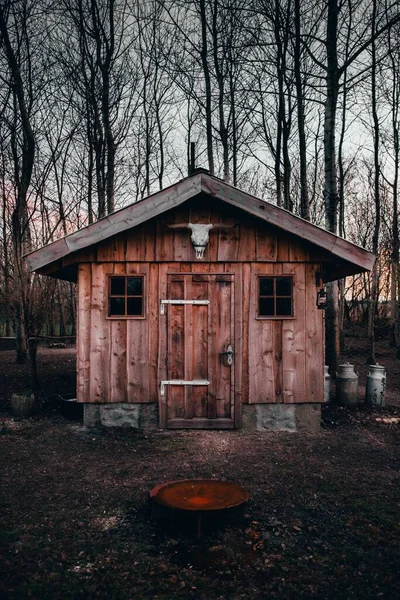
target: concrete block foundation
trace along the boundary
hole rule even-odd
[[[140,429],[154,429],[158,428],[158,405],[155,403],[149,404],[139,403],[133,404],[129,403],[118,403],[100,404],[84,403],[84,425],[91,428],[98,427],[120,427]]]
[[[281,431],[296,432],[317,433],[320,431],[321,413],[321,404],[314,404],[255,404],[242,406],[242,419],[243,429],[249,430],[266,431]]]
[[[321,404],[255,404],[242,406],[242,428],[246,430],[261,431],[279,431],[317,433],[320,431],[321,411]],[[158,429],[158,403],[145,404],[141,403],[132,404],[124,403],[94,404],[90,403],[84,403],[84,425],[89,428],[108,427],[119,427],[139,429]]]

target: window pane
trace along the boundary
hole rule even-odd
[[[279,316],[291,316],[292,314],[292,302],[291,298],[277,298],[276,301],[276,315]]]
[[[260,295],[264,295],[271,296],[274,294],[273,283],[273,278],[267,278],[261,277],[260,280]]]
[[[109,301],[109,316],[118,316],[125,315],[125,298],[110,298]]]
[[[111,280],[111,295],[125,295],[125,277],[112,277]]]
[[[127,294],[130,295],[141,295],[143,294],[142,277],[128,277],[127,280]]]
[[[259,315],[262,316],[274,316],[274,299],[272,298],[260,298],[259,301]]]
[[[129,298],[128,296],[127,301],[127,314],[131,316],[140,316],[143,314],[142,309],[143,303],[142,298]]]
[[[291,296],[292,292],[292,279],[289,277],[277,277],[276,280],[276,295],[279,296]]]

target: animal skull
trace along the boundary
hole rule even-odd
[[[188,227],[191,231],[191,240],[193,244],[196,254],[196,259],[202,259],[206,248],[208,244],[209,240],[209,233],[213,226],[212,224],[196,224],[188,223]]]

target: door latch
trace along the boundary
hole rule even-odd
[[[226,362],[228,366],[231,366],[233,362],[233,357],[234,353],[233,348],[231,344],[230,344],[226,347],[226,351],[220,354],[226,357]]]

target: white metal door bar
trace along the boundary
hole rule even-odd
[[[206,386],[210,384],[210,381],[206,380],[162,380],[161,382],[160,391],[160,395],[163,396],[165,395],[165,386],[168,385],[191,385]]]

